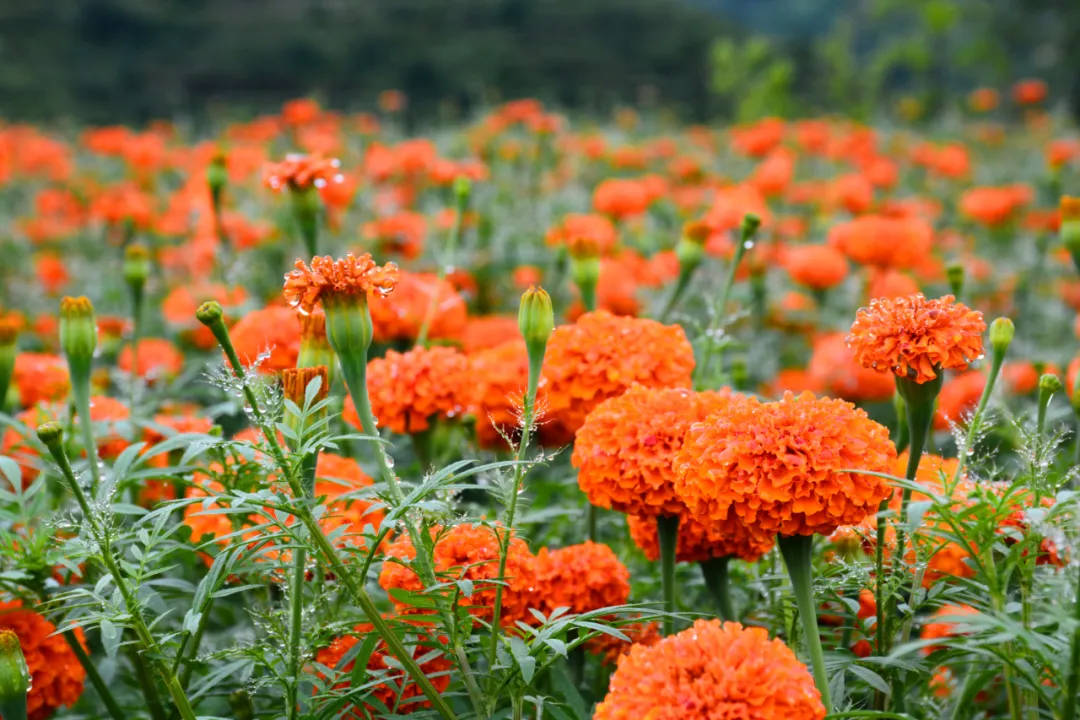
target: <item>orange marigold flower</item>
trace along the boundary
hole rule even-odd
[[[578,471],[578,483],[592,504],[632,514],[680,516],[685,509],[675,492],[672,462],[690,425],[727,406],[733,395],[727,390],[699,393],[685,388],[653,388],[636,385],[624,393],[605,400],[590,412],[577,432],[571,462]]]
[[[524,340],[519,336],[497,346],[471,353],[468,357],[472,389],[471,411],[475,418],[475,428],[478,442],[482,447],[507,449],[504,435],[511,439],[520,434],[521,415],[524,395],[528,378],[528,355]],[[515,335],[518,330],[515,322]]]
[[[575,257],[592,257],[610,254],[618,241],[618,234],[612,221],[603,215],[571,213],[567,215],[556,225],[549,229],[546,235],[546,243],[550,246],[563,246]]]
[[[624,656],[635,646],[649,646],[654,645],[662,639],[657,622],[637,622],[619,626],[618,630],[630,639],[628,641],[605,633],[598,634],[587,641],[585,647],[591,653],[599,656],[603,665],[608,666],[616,665],[619,659]]]
[[[891,217],[880,215],[863,215],[853,220],[835,225],[829,230],[828,241],[829,245],[841,251],[855,263],[882,268],[907,268],[917,264],[929,253],[933,242],[933,230],[931,225],[923,219],[908,217]]]
[[[466,579],[473,581],[473,594],[461,598],[461,605],[469,607],[472,615],[490,620],[495,596],[500,554],[498,534],[506,533],[506,529],[466,523],[445,530],[432,528],[434,541],[433,562],[441,583]],[[529,621],[532,617],[526,610],[532,605],[535,576],[535,559],[523,539],[512,535],[509,544],[503,590],[501,622],[509,627],[519,620]],[[402,537],[389,545],[379,580],[380,586],[388,591],[395,588],[415,593],[423,592],[424,587],[420,578],[407,564],[415,558],[415,550],[409,537]],[[393,599],[399,612],[416,612],[415,608]]]
[[[535,578],[536,608],[548,615],[558,608],[569,608],[570,613],[584,613],[607,607],[611,607],[625,604],[630,597],[629,571],[608,545],[589,541],[555,550],[543,548],[537,553],[535,561]]]
[[[406,258],[414,259],[422,252],[427,231],[427,221],[424,215],[414,212],[404,211],[363,224],[362,234],[364,238],[375,244],[380,253],[399,253]]]
[[[1041,103],[1048,96],[1048,86],[1046,82],[1040,79],[1028,78],[1017,82],[1012,89],[1012,95],[1015,102],[1021,105],[1035,105]]]
[[[355,460],[324,451],[318,455],[314,496],[325,498],[326,511],[319,517],[319,524],[325,532],[329,533],[340,528],[346,529],[339,539],[356,546],[364,546],[363,532],[366,525],[378,530],[384,516],[380,501],[373,496],[369,498],[356,496],[357,491],[373,486],[372,480]]]
[[[312,258],[310,266],[300,259],[296,260],[294,269],[285,276],[283,294],[286,301],[303,312],[311,312],[316,304],[327,297],[341,295],[365,298],[370,293],[386,295],[392,291],[398,279],[398,267],[392,262],[379,267],[369,254],[365,253],[357,257],[350,253],[343,258],[335,261],[331,256],[317,256]]]
[[[739,718],[743,720],[823,720],[825,710],[810,672],[780,639],[770,639],[764,628],[745,628],[738,623],[715,620],[697,620],[692,627],[649,646],[637,645],[621,660],[611,678],[608,694],[596,709],[594,720],[625,720],[629,718],[648,720],[715,720],[719,718]]]
[[[593,206],[596,211],[610,216],[616,219],[624,219],[644,213],[651,201],[649,193],[643,183],[638,180],[625,178],[609,178],[599,183],[593,191]]]
[[[904,297],[876,299],[858,311],[847,341],[860,365],[874,369],[889,369],[899,377],[912,379],[919,384],[936,379],[942,369],[961,369],[983,354],[982,334],[987,328],[981,313],[970,309],[950,295],[935,299],[927,299],[920,293]]]
[[[738,557],[748,562],[755,562],[774,546],[774,536],[756,532],[738,522],[730,522],[721,527],[712,522],[704,523],[685,511],[680,517],[676,554],[677,562],[703,562],[715,558]],[[656,518],[651,516],[628,515],[627,519],[631,539],[649,560],[656,562],[659,558],[659,547]]]
[[[469,405],[467,396],[472,382],[466,357],[454,348],[436,346],[431,348],[418,347],[404,353],[389,350],[383,358],[377,358],[369,362],[367,372],[367,383],[372,409],[379,427],[388,427],[394,432],[403,434],[416,433],[426,430],[433,418],[452,418],[462,415]],[[359,428],[362,424],[350,397],[346,402],[343,416],[346,421]]]
[[[135,354],[136,360],[136,371],[139,376],[151,381],[162,378],[168,378],[176,376],[182,368],[184,357],[171,341],[160,338],[144,338],[139,341]],[[132,354],[130,345],[125,345],[122,350],[118,359],[118,366],[127,373],[132,371]]]
[[[541,438],[549,445],[568,443],[593,409],[606,399],[620,395],[636,383],[649,387],[691,387],[694,364],[693,350],[682,328],[677,325],[666,326],[653,320],[614,316],[604,310],[583,314],[574,324],[557,327],[549,338],[540,385],[546,397]]]
[[[842,283],[848,273],[848,264],[844,255],[833,247],[816,245],[805,245],[788,248],[784,254],[784,266],[794,281],[815,290],[825,290]]]
[[[921,634],[923,640],[955,637],[967,632],[961,628],[965,617],[978,615],[979,611],[969,605],[945,605],[933,614],[933,619],[924,625]],[[943,649],[942,646],[931,645],[922,648],[922,652],[925,656],[938,649]]]
[[[56,626],[39,613],[23,607],[19,600],[0,603],[0,628],[12,630],[17,636],[31,676],[30,690],[27,696],[27,716],[29,720],[45,720],[61,707],[71,707],[79,700],[84,688],[85,672],[74,652],[63,637],[57,633]],[[81,628],[76,628],[75,633],[84,650],[88,650]]]
[[[432,339],[456,339],[465,327],[467,313],[465,301],[449,282],[432,273],[401,272],[392,295],[384,296],[383,292],[373,292],[369,294],[368,302],[374,328],[374,338],[382,343],[397,340],[413,340],[417,338],[426,318],[431,313],[427,336]]]
[[[878,370],[864,367],[856,362],[854,354],[847,344],[843,333],[837,332],[819,336],[813,342],[812,354],[807,369],[810,376],[830,395],[854,402],[887,400],[892,397],[896,387],[890,372],[883,369]]]
[[[265,184],[273,190],[278,191],[287,188],[295,190],[302,190],[310,187],[321,188],[330,182],[339,182],[343,179],[340,169],[340,160],[328,158],[317,155],[305,155],[291,152],[282,161],[267,165],[263,174]]]
[[[263,371],[272,373],[295,367],[301,344],[300,321],[295,310],[281,306],[272,306],[259,310],[255,310],[247,314],[230,329],[230,335],[239,359],[246,365],[253,365],[261,356],[265,356],[258,367]]]
[[[903,272],[893,269],[886,269],[870,268],[867,286],[867,295],[869,299],[902,297],[912,295],[920,292],[920,287],[913,277]]]
[[[130,409],[119,400],[106,396],[97,395],[90,398],[90,416],[93,423],[106,425],[104,429],[99,429],[96,437],[99,455],[108,459],[116,457],[130,444],[126,436],[131,432],[125,426],[130,416]]]
[[[65,360],[57,355],[42,353],[21,353],[16,356],[11,384],[18,390],[19,402],[24,407],[31,407],[42,402],[61,401],[66,398],[70,390],[70,378]]]
[[[1014,218],[1018,210],[1032,200],[1033,193],[1030,187],[1020,184],[1000,187],[975,187],[964,192],[960,197],[959,208],[964,215],[988,227],[996,227],[1007,223]]]
[[[889,486],[879,477],[848,471],[854,469],[882,472],[890,470],[896,453],[886,428],[869,419],[864,411],[842,400],[787,393],[780,401],[763,403],[754,398],[743,398],[691,427],[675,460],[675,490],[692,513],[705,523],[724,524],[735,521],[764,533],[787,535],[829,534],[841,525],[856,523],[872,512],[889,493]]]
[[[388,650],[381,638],[367,657],[365,687],[382,680],[362,694],[375,700],[380,704],[363,703],[363,708],[358,704],[344,714],[338,711],[334,717],[361,720],[380,716],[388,710],[407,714],[418,708],[430,706],[430,702],[424,698],[422,690],[401,671],[399,663]],[[320,669],[316,673],[325,680],[331,680],[334,690],[355,690],[352,681],[355,659],[342,662],[357,643],[374,632],[373,625],[362,623],[355,626],[352,633],[335,638],[330,645],[317,651],[315,662],[338,672],[329,679]],[[423,635],[413,649],[413,657],[439,693],[448,689],[452,664],[445,655],[431,653],[438,647]]]
[[[517,317],[512,315],[485,315],[467,318],[461,333],[460,338],[463,351],[469,354],[500,346],[512,340],[520,338],[520,333]],[[535,285],[540,283],[531,283]]]
[[[933,426],[935,430],[944,430],[950,428],[950,423],[959,424],[976,408],[986,383],[986,376],[980,371],[969,371],[960,374],[944,382],[938,396],[938,401],[933,420]]]

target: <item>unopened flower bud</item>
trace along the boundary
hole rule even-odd
[[[43,444],[51,450],[55,447],[61,447],[63,439],[63,426],[58,421],[51,421],[43,424],[39,425],[36,432],[39,439]]]
[[[946,269],[946,273],[951,292],[955,296],[959,297],[963,291],[965,283],[965,270],[963,265],[959,263],[950,263]]]
[[[15,632],[9,629],[2,629],[0,633],[0,715],[7,720],[27,719],[27,696],[31,683],[31,676],[21,648],[19,639]]]
[[[145,284],[150,274],[150,257],[147,248],[139,243],[133,243],[126,248],[123,269],[123,275],[126,282],[133,290],[140,290]]]
[[[213,207],[216,213],[220,210],[222,196],[228,180],[226,157],[224,153],[218,152],[213,157],[207,169],[206,178],[210,190]]]
[[[710,232],[708,225],[701,221],[686,223],[681,237],[675,249],[681,272],[689,272],[695,269],[701,262],[704,256],[704,247]]]
[[[741,226],[741,237],[744,243],[752,238],[757,231],[761,224],[761,220],[758,215],[751,213],[747,213],[744,217]]]
[[[520,302],[518,320],[520,332],[525,340],[530,356],[537,355],[542,359],[548,339],[554,328],[554,316],[552,302],[548,293],[542,288],[532,286],[522,294]]]
[[[90,368],[97,341],[97,329],[93,306],[89,299],[84,296],[78,297],[65,297],[61,300],[59,330],[61,346],[69,364],[73,382],[81,378],[89,379]]]
[[[1063,387],[1062,381],[1056,374],[1050,373],[1045,373],[1040,377],[1038,386],[1040,394],[1045,393],[1052,395],[1060,391]]]
[[[468,200],[471,194],[472,184],[468,177],[460,175],[454,179],[453,186],[454,195],[459,207],[464,207]]]
[[[596,309],[596,287],[598,282],[600,270],[600,260],[598,256],[580,256],[571,254],[571,276],[580,293],[586,310],[591,311]]]
[[[13,316],[0,315],[0,412],[5,407],[7,395],[13,373],[17,349],[16,343],[18,334],[19,326],[17,318]]]
[[[307,401],[309,388],[314,388],[313,383],[317,383],[317,389],[313,391],[312,404],[318,403],[327,397],[329,388],[328,375],[326,366],[285,369],[282,373],[282,387],[284,397],[302,411],[307,405]],[[284,420],[287,427],[291,429],[294,437],[290,439],[294,447],[298,446],[306,425],[318,418],[312,417],[303,418],[291,409],[287,407]]]
[[[302,368],[325,366],[328,371],[328,386],[333,384],[336,378],[337,368],[337,361],[335,353],[327,338],[326,327],[326,317],[321,308],[316,308],[311,312],[306,314],[300,313],[299,317],[301,329],[300,338],[300,346],[296,366]]]
[[[1063,196],[1060,201],[1060,213],[1061,217],[1060,234],[1063,244],[1070,254],[1076,267],[1080,271],[1080,197]]]
[[[998,317],[991,324],[989,333],[991,345],[995,355],[1003,355],[1009,346],[1014,336],[1015,331],[1015,327],[1013,323],[1009,318],[1003,317]]]

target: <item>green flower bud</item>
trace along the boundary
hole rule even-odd
[[[123,276],[128,285],[134,290],[140,290],[145,284],[150,274],[150,257],[147,248],[139,243],[133,243],[126,248],[123,269]]]
[[[222,306],[219,302],[211,300],[203,303],[196,309],[196,317],[200,323],[212,329],[214,324],[221,322],[224,314]]]
[[[588,312],[596,309],[596,290],[600,269],[600,259],[596,256],[575,256],[571,255],[571,276],[581,295],[583,303]]]
[[[0,630],[0,715],[6,720],[25,720],[27,716],[27,696],[31,683],[31,676],[22,651],[18,636],[10,629]]]
[[[224,190],[228,181],[228,176],[225,153],[218,152],[212,159],[207,169],[206,178],[211,194],[212,201],[215,212],[219,211]]]
[[[1003,355],[1009,346],[1014,336],[1015,331],[1015,327],[1013,323],[1009,318],[1003,317],[998,317],[991,324],[989,333],[991,345],[994,353]]]
[[[951,263],[946,269],[947,278],[952,294],[958,297],[962,294],[965,282],[965,270],[963,265],[959,263]]]
[[[741,238],[744,242],[751,239],[757,231],[761,224],[761,220],[758,215],[751,213],[747,213],[744,217],[741,226]]]
[[[61,448],[63,440],[63,427],[60,422],[50,421],[38,426],[37,431],[37,435],[39,439],[45,446],[51,450],[54,448]]]
[[[1046,393],[1050,395],[1060,392],[1063,387],[1062,382],[1058,376],[1052,373],[1045,373],[1040,377],[1038,386],[1040,394]]]
[[[15,318],[0,315],[0,412],[4,409],[8,392],[13,374],[15,361],[17,353],[17,341],[19,325]]]
[[[318,222],[322,206],[321,197],[316,187],[312,185],[301,187],[290,184],[290,194],[293,216],[302,239],[309,255],[313,256],[317,255]]]
[[[528,347],[530,356],[537,354],[542,358],[548,339],[554,328],[554,316],[552,302],[549,295],[544,289],[532,286],[520,298],[518,321],[520,331]]]
[[[91,363],[97,342],[97,330],[93,306],[89,299],[83,297],[65,297],[61,300],[59,330],[61,346],[68,362],[73,384],[84,378],[88,383]]]
[[[453,182],[453,192],[459,207],[464,207],[470,197],[472,188],[471,181],[463,175],[458,175]]]

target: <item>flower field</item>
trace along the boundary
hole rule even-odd
[[[273,114],[197,130],[176,123],[63,129],[0,123],[0,715],[2,719],[387,718],[606,720],[821,720],[825,718],[1075,720],[1080,693],[1080,346],[1080,185],[1080,130],[1054,111],[1046,84],[1030,79],[1007,89],[973,91],[962,111],[922,125],[772,117],[737,126],[680,126],[660,113],[624,109],[611,118],[565,116],[533,99],[502,103],[463,123],[406,133],[400,92],[382,93],[375,113],[344,114],[300,98]]]

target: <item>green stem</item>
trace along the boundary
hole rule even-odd
[[[827,713],[831,711],[832,704],[817,620],[817,612],[812,593],[812,563],[813,535],[781,536],[777,540],[790,578],[799,612],[816,684]]]
[[[1077,716],[1078,695],[1080,695],[1080,576],[1078,576],[1074,606],[1073,618],[1075,625],[1071,641],[1069,669],[1066,683],[1064,700],[1062,710],[1062,720],[1074,720]]]
[[[289,674],[286,696],[286,714],[289,720],[295,720],[299,709],[298,700],[301,668],[300,657],[300,645],[303,627],[303,600],[306,570],[306,555],[305,548],[298,545],[294,548],[292,584],[290,591],[290,615],[288,656]],[[304,481],[301,486],[305,494],[295,499],[299,503],[306,503],[311,498],[318,452],[304,458],[303,465]]]
[[[658,318],[661,323],[666,322],[668,317],[677,305],[689,284],[691,278],[693,274],[694,267],[684,267],[680,269],[678,278],[674,288]]]
[[[132,334],[130,347],[131,357],[131,375],[129,389],[129,407],[131,414],[135,414],[137,390],[139,381],[138,350],[142,327],[141,319],[142,315],[143,288],[139,287],[131,287],[132,305]]]
[[[586,498],[585,522],[586,526],[586,536],[589,541],[596,542],[597,536],[598,508],[595,506]]]
[[[90,468],[92,481],[91,492],[95,494],[101,481],[101,473],[100,462],[95,441],[90,411],[90,390],[88,378],[78,378],[72,377],[72,391],[75,401],[76,412],[80,420],[80,428],[82,440]]]
[[[705,583],[717,604],[721,618],[726,621],[734,621],[738,619],[734,611],[730,593],[730,582],[729,573],[730,555],[708,559],[699,563]]]
[[[981,426],[981,422],[1002,366],[1005,356],[1004,352],[995,352],[992,358],[991,369],[965,437],[964,446],[958,449],[958,463],[953,479],[953,485],[961,478],[968,454],[971,450],[978,432]]]
[[[103,704],[111,717],[115,720],[126,720],[127,716],[120,708],[104,680],[98,671],[92,659],[87,653],[73,630],[65,630],[63,634],[65,640],[71,648]]]
[[[676,610],[675,589],[675,570],[679,520],[679,516],[668,516],[662,515],[657,517],[657,529],[660,552],[663,603],[665,615],[663,619],[663,630],[665,635],[671,635],[674,630],[674,614]]]
[[[130,647],[127,654],[142,692],[150,715],[153,720],[167,720],[153,677],[148,671],[147,667],[137,649]]]
[[[137,600],[127,583],[114,556],[108,535],[91,509],[85,495],[72,470],[68,458],[61,445],[57,444],[49,448],[84,515],[84,519],[101,549],[100,558],[111,576],[123,600],[130,618],[132,628],[146,655],[148,661],[164,682],[176,707],[184,720],[195,720],[195,714],[186,695],[175,676],[160,658],[160,649],[144,620]]]
[[[447,267],[452,267],[456,248],[463,236],[464,222],[465,202],[459,199],[455,207],[455,216],[453,228],[447,239],[444,261],[439,263],[437,275],[439,281],[445,280]],[[431,296],[417,337],[416,346],[421,347],[426,346],[430,327],[434,319],[438,305],[441,282],[436,282],[433,287]]]
[[[715,344],[714,339],[726,312],[726,308],[735,280],[738,267],[748,247],[752,245],[752,239],[758,225],[749,228],[744,218],[743,230],[740,235],[717,303],[714,307],[713,315],[705,335],[705,355],[700,367],[700,373],[695,372],[698,381],[707,381]]]

